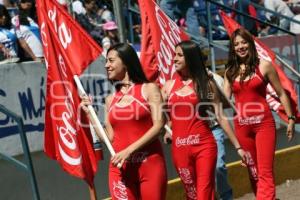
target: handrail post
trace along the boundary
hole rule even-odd
[[[214,73],[216,71],[215,58],[214,46],[212,44],[212,39],[213,39],[212,35],[212,31],[211,16],[211,11],[210,4],[211,6],[210,2],[207,1],[206,4],[207,17],[208,27],[208,38],[210,54],[211,65],[211,69]]]
[[[29,172],[31,185],[34,197],[35,200],[40,200],[40,197],[38,188],[35,174],[33,168],[32,160],[30,154],[27,137],[24,131],[23,119],[19,118],[18,117],[17,121],[21,139],[25,160],[27,164],[27,171]]]
[[[116,20],[118,25],[118,30],[119,34],[120,42],[126,42],[125,32],[123,16],[122,17],[122,12],[121,1],[124,1],[122,0],[112,0],[113,4],[113,8],[115,16],[116,16]]]
[[[299,61],[299,57],[297,56],[299,56],[298,41],[297,35],[295,35],[294,38],[295,44],[294,42],[295,48],[295,52],[296,60],[295,58],[296,64],[296,66],[295,67],[298,73],[300,70]],[[300,93],[300,89],[299,85],[297,85],[298,93],[298,105],[300,105],[300,99],[299,95]]]
[[[10,117],[17,123],[20,134],[22,145],[24,155],[25,159],[26,165],[14,159],[10,156],[4,154],[0,154],[5,158],[17,166],[18,166],[22,169],[25,169],[27,173],[28,171],[29,173],[31,186],[33,194],[34,200],[40,200],[40,197],[36,179],[33,167],[32,161],[28,144],[27,137],[24,131],[24,126],[22,118],[17,115],[0,104],[0,112],[5,114]]]
[[[241,18],[241,24],[244,28],[245,26],[245,21],[244,23],[245,19],[244,21],[244,16],[239,14],[238,13],[240,20]],[[241,12],[242,10],[242,1],[238,0],[237,2],[238,6],[238,8]],[[246,0],[242,0],[244,1]]]
[[[128,12],[129,10],[128,14],[129,14],[129,20],[128,18],[129,22],[128,20],[129,24],[129,40],[132,44],[134,43],[134,39],[133,24],[133,14],[130,10],[131,9],[129,9],[131,5],[130,4],[130,0],[127,0]]]

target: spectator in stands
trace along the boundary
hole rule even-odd
[[[238,22],[253,35],[256,36],[258,35],[258,28],[257,30],[258,24],[255,20],[245,16],[240,15],[234,12],[232,14],[233,19],[235,17],[237,17]],[[250,4],[250,0],[244,0],[242,1],[236,1],[234,4],[234,8],[239,10],[243,13],[253,17],[256,18],[257,18],[256,11],[255,7]]]
[[[25,61],[29,59],[29,60],[40,61],[43,57],[43,50],[42,46],[41,41],[38,24],[30,17],[33,5],[33,1],[31,0],[21,0],[18,6],[19,8],[19,14],[12,18],[12,23],[15,27],[18,40],[25,54],[21,59]]]
[[[293,19],[298,21],[298,24],[297,22],[293,22],[293,20],[290,24],[290,31],[296,34],[299,34],[300,32],[300,14],[296,14],[298,15],[295,15]]]
[[[0,0],[0,5],[3,5],[7,8],[13,7],[15,2],[15,0],[14,1],[10,0]]]
[[[11,22],[11,18],[5,6],[1,5],[0,6],[0,35],[1,63],[5,63],[9,61],[12,62],[16,62],[20,59],[18,58],[17,57],[17,39],[15,31],[12,26]]]
[[[103,38],[102,43],[105,42],[107,41],[105,40],[109,40],[111,45],[113,45],[119,43],[118,28],[117,24],[113,21],[109,21],[111,22],[107,22],[103,25],[104,35],[105,37]]]
[[[72,2],[72,9],[74,13],[78,15],[80,14],[84,14],[84,15],[86,14],[86,10],[83,5],[83,4],[80,0],[76,0]]]
[[[114,19],[114,16],[111,10],[108,9],[107,5],[103,5],[102,10],[101,8],[98,12],[98,15],[101,16],[102,22],[105,23],[111,21],[115,20]]]
[[[213,39],[221,40],[222,39],[227,39],[228,37],[228,35],[223,31],[224,29],[223,23],[219,15],[219,9],[216,5],[212,4],[211,4],[210,8],[211,14],[211,21],[214,26],[218,28],[214,28],[213,27],[212,34]],[[208,22],[207,18],[206,5],[205,1],[201,0],[195,0],[194,3],[194,9],[198,19],[200,35],[206,37],[207,37],[207,25],[208,27],[207,20]],[[218,0],[218,3],[224,4],[222,0]]]
[[[98,27],[100,27],[102,23],[101,17],[97,14],[98,10],[98,8],[95,3],[95,0],[84,0],[83,5],[86,11],[86,14],[88,18],[90,23],[95,26]]]
[[[74,10],[74,8],[75,8],[74,12],[76,21],[80,24],[93,39],[100,45],[103,37],[103,31],[101,27],[101,24],[99,24],[100,21],[95,20],[95,16],[93,13],[93,8],[95,4],[95,1],[93,0],[85,0],[83,5],[79,0],[76,1],[74,1],[72,5]]]
[[[264,7],[275,12],[285,16],[288,17],[293,18],[294,16],[294,14],[290,9],[286,3],[282,0],[261,0],[260,3],[264,5]],[[280,28],[287,30],[289,30],[290,24],[290,20],[287,19],[282,17],[279,17],[275,14],[268,12],[266,12],[266,18],[272,23],[279,25]]]
[[[194,5],[195,1],[193,0],[161,0],[160,5],[161,8],[172,20],[177,21],[183,18],[187,27],[187,31],[192,39],[193,40],[197,42],[200,42],[200,37],[199,24],[195,11]]]

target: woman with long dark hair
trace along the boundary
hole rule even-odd
[[[175,80],[167,81],[162,90],[163,97],[167,101],[168,109],[172,125],[172,155],[174,164],[179,175],[184,185],[186,193],[187,199],[197,199],[214,200],[215,178],[215,171],[217,155],[217,148],[215,140],[209,126],[209,120],[211,120],[208,114],[213,112],[220,125],[224,130],[235,147],[239,155],[246,161],[246,157],[244,152],[241,148],[228,122],[222,112],[222,107],[220,99],[220,95],[215,84],[208,75],[204,62],[204,58],[198,45],[191,41],[183,41],[176,45],[174,61],[178,76]]]
[[[166,191],[166,182],[167,180],[165,163],[162,148],[158,138],[160,130],[163,126],[164,122],[162,111],[162,99],[159,88],[153,83],[149,83],[144,74],[138,57],[133,47],[128,44],[121,43],[114,45],[108,49],[105,68],[106,68],[108,78],[115,86],[116,92],[106,98],[106,128],[109,138],[112,142],[116,155],[111,158],[111,162],[109,168],[109,186],[112,199],[134,199],[161,200],[165,199]],[[87,105],[91,103],[87,97],[83,97],[82,105],[84,110],[88,113]],[[116,167],[119,162],[122,166],[121,170]]]
[[[258,53],[255,47],[255,43],[251,35],[247,30],[241,28],[234,31],[230,39],[230,44],[228,62],[226,66],[224,89],[226,96],[230,98],[233,92],[237,109],[237,115],[234,121],[235,129],[237,137],[243,149],[248,152],[252,158],[248,164],[249,177],[251,181],[253,189],[257,199],[262,200],[275,200],[275,194],[274,173],[273,169],[276,138],[276,131],[275,124],[272,113],[266,100],[266,92],[267,84],[271,84],[275,90],[288,116],[288,122],[287,135],[289,140],[292,139],[294,132],[295,117],[292,111],[289,99],[281,85],[279,78],[274,68],[270,62],[258,57]]]

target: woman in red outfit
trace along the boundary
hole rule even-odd
[[[165,162],[161,145],[157,137],[161,128],[163,127],[164,121],[162,111],[162,99],[159,88],[154,84],[148,82],[143,72],[137,55],[134,49],[128,44],[117,44],[108,49],[105,67],[107,71],[108,79],[112,81],[117,91],[106,98],[106,130],[114,148],[117,153],[111,158],[111,162],[109,168],[109,185],[111,196],[113,200],[126,199],[133,200],[137,199],[150,200],[165,200],[167,179]],[[82,105],[89,105],[90,103],[87,97],[83,97]],[[118,163],[122,164],[121,170],[116,167]],[[83,110],[87,111],[87,107],[83,106]]]
[[[176,45],[174,61],[177,72],[179,76],[174,80],[167,81],[165,85],[162,89],[162,93],[164,98],[167,102],[169,112],[172,125],[172,155],[174,164],[179,175],[184,185],[187,199],[210,200],[214,200],[215,176],[215,170],[217,155],[217,148],[215,140],[210,128],[207,113],[209,109],[215,112],[215,115],[219,123],[228,135],[237,150],[238,153],[246,162],[245,153],[241,148],[228,122],[223,115],[218,91],[214,82],[210,80],[205,67],[200,49],[196,44],[190,41],[185,41]]]
[[[254,41],[250,33],[244,29],[237,29],[232,35],[230,41],[230,46],[228,63],[226,67],[224,88],[226,96],[230,98],[233,92],[238,113],[234,121],[236,134],[242,148],[249,152],[252,158],[252,163],[249,163],[248,168],[249,174],[253,189],[256,195],[256,199],[261,200],[275,200],[275,191],[273,167],[276,137],[276,132],[274,120],[270,109],[266,101],[266,89],[268,82],[272,85],[276,92],[289,118],[287,134],[289,140],[293,137],[294,131],[295,118],[292,112],[289,99],[283,89],[277,74],[274,68],[270,62],[259,58],[256,50]]]

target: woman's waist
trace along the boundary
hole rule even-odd
[[[259,124],[266,121],[271,120],[271,121],[273,120],[273,116],[270,110],[269,112],[260,113],[262,112],[256,113],[246,114],[246,113],[235,116],[234,123],[238,125],[248,125]]]
[[[133,155],[137,155],[135,154],[141,155],[145,155],[145,156],[154,154],[159,153],[159,154],[163,152],[161,144],[159,140],[160,139],[156,139],[150,143],[146,145],[140,149],[134,152]],[[114,140],[112,144],[113,147],[116,153],[121,151],[128,147],[130,145],[134,142],[137,141],[122,141]]]
[[[192,119],[183,120],[171,118],[172,126],[172,131],[178,133],[176,132],[180,133],[185,132],[190,133],[194,132],[195,133],[200,132],[204,132],[207,130],[209,130],[209,126],[208,122],[197,117],[193,117]]]
[[[173,134],[172,137],[172,147],[175,148],[185,147],[192,146],[198,146],[202,144],[210,143],[214,143],[215,141],[215,140],[211,131],[209,130],[204,131],[206,132],[192,132],[188,134],[183,134],[179,135]]]

